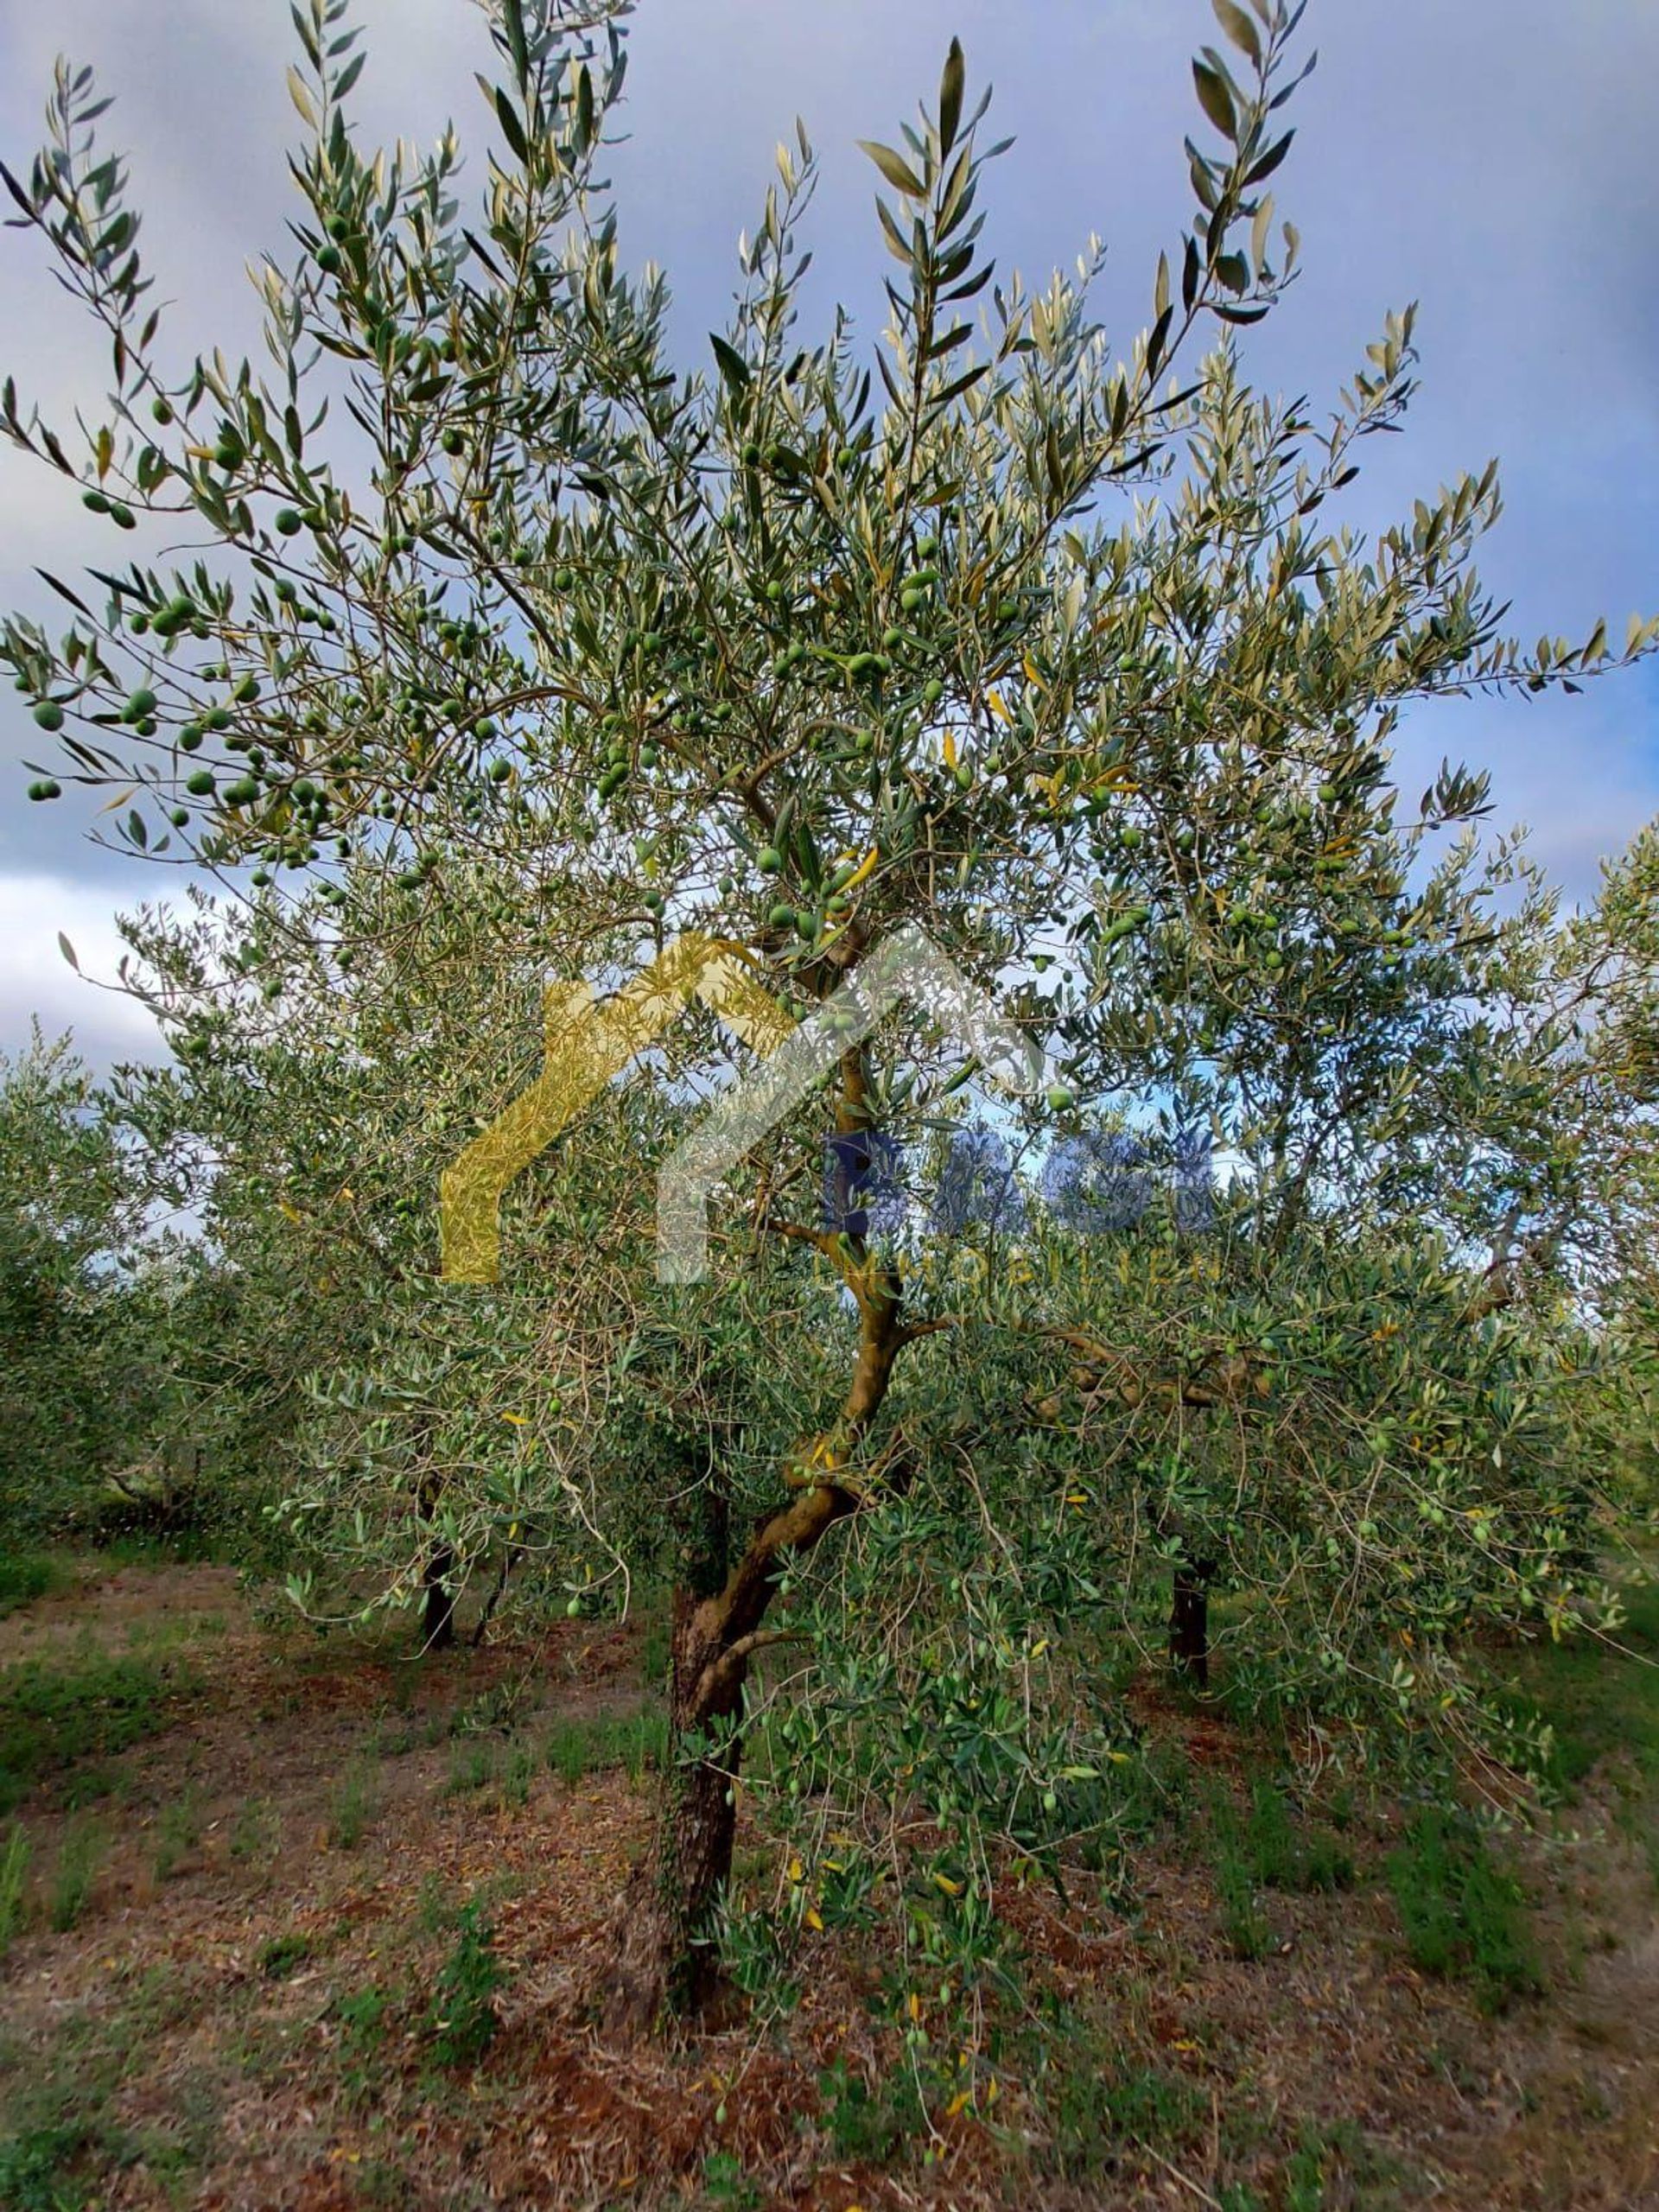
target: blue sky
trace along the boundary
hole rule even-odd
[[[1403,438],[1371,441],[1345,514],[1359,528],[1386,523],[1460,469],[1501,457],[1507,507],[1480,565],[1526,639],[1659,609],[1659,176],[1649,154],[1659,104],[1659,12],[1646,0],[1312,1],[1300,35],[1321,60],[1290,111],[1299,137],[1274,190],[1303,235],[1303,275],[1280,313],[1243,340],[1254,379],[1332,404],[1389,308],[1418,300],[1422,386]],[[777,142],[801,115],[823,160],[823,181],[804,238],[816,251],[803,333],[815,336],[840,296],[872,340],[883,321],[872,172],[855,140],[887,137],[934,86],[950,35],[963,37],[972,86],[995,82],[994,124],[1017,141],[988,179],[987,246],[1034,287],[1098,231],[1111,250],[1101,302],[1111,336],[1126,347],[1146,317],[1153,265],[1188,216],[1182,137],[1195,123],[1188,56],[1217,33],[1205,0],[643,0],[633,20],[625,143],[613,155],[625,258],[668,269],[681,359],[704,361],[735,280],[735,237],[759,213]],[[295,196],[284,164],[297,127],[283,81],[293,41],[285,0],[0,0],[0,150],[15,168],[33,154],[55,53],[92,63],[118,103],[99,130],[129,155],[175,364],[217,344],[234,359],[256,343],[258,318],[244,265],[266,246],[282,253]],[[1440,702],[1414,715],[1402,741],[1402,779],[1414,792],[1445,753],[1492,769],[1500,823],[1528,822],[1540,857],[1572,893],[1593,889],[1599,861],[1659,809],[1659,671],[1650,666],[1569,697]],[[72,1022],[97,1060],[143,1047],[149,1032],[139,1011],[79,984],[56,952],[58,928],[74,938],[86,969],[113,967],[112,912],[180,889],[179,876],[94,850],[85,801],[30,807],[16,760],[35,748],[23,702],[0,690],[0,1050],[18,1045],[35,1011],[54,1029]],[[479,175],[485,23],[473,0],[357,0],[371,60],[353,101],[366,138],[430,137],[453,115]],[[59,292],[35,240],[0,232],[0,368],[60,419],[100,395],[105,351]],[[0,448],[0,594],[48,620],[54,602],[31,572],[108,559],[109,538],[54,475]]]

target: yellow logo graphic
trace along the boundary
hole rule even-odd
[[[542,1075],[455,1159],[441,1178],[442,1273],[448,1281],[483,1284],[499,1280],[499,1203],[508,1185],[693,999],[700,1000],[745,1044],[763,1058],[777,1051],[796,1027],[791,1019],[750,973],[745,948],[694,932],[671,942],[654,962],[600,1006],[588,983],[551,984],[543,996],[544,1053]]]

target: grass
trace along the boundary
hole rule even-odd
[[[302,1933],[293,1933],[268,1940],[257,1954],[259,1971],[269,1980],[280,1980],[287,1978],[313,1956],[315,1948],[310,1938]]]
[[[65,1934],[74,1928],[86,1912],[105,1853],[105,1839],[99,1824],[82,1819],[65,1830],[49,1896],[48,1916],[54,1931]]]
[[[384,2049],[389,2031],[388,2016],[394,2002],[390,1993],[372,1983],[364,1988],[335,1997],[332,2009],[340,2026],[340,2085],[348,2102],[361,2107],[372,2102],[384,2061]]]
[[[446,1796],[472,1794],[487,1786],[495,1777],[497,1768],[497,1747],[489,1740],[472,1738],[461,1739],[454,1747],[444,1789]]]
[[[1404,2177],[1404,2169],[1374,2145],[1351,2121],[1325,2126],[1306,2120],[1283,2171],[1283,2212],[1338,2212],[1336,2209],[1400,2203],[1396,2188]]]
[[[1535,1993],[1542,1987],[1539,1964],[1526,1927],[1522,1893],[1515,1880],[1499,1866],[1480,1830],[1465,1816],[1430,1807],[1417,1814],[1400,1846],[1389,1857],[1385,1867],[1412,1959],[1425,1973],[1469,1980],[1483,2012],[1497,2012],[1519,1996]]]
[[[1080,2018],[1056,2037],[1048,2052],[1041,2094],[1048,2139],[1042,2163],[1058,2177],[1075,2183],[1093,2182],[1116,2168],[1126,2149],[1136,2147],[1161,2154],[1173,2152],[1196,2133],[1208,2115],[1207,2101],[1192,2082],[1163,2064],[1119,2048],[1104,2022]]]
[[[828,2137],[838,2162],[888,2163],[906,2139],[926,2131],[926,2112],[908,2069],[879,2075],[872,2084],[840,2058],[819,2075],[817,2085],[821,2102],[819,2124]]]
[[[1230,1796],[1217,1789],[1209,1800],[1209,1826],[1217,1899],[1227,1938],[1238,1956],[1252,1960],[1264,1956],[1271,1946],[1271,1932],[1258,1896],[1263,1889],[1291,1892],[1332,1891],[1349,1886],[1355,1878],[1352,1856],[1336,1832],[1316,1823],[1293,1819],[1287,1794],[1269,1779],[1261,1778],[1253,1785],[1249,1810],[1242,1815]]]
[[[636,1785],[648,1770],[660,1766],[667,1751],[667,1716],[657,1707],[643,1707],[634,1713],[583,1719],[569,1719],[556,1722],[547,1740],[545,1755],[548,1765],[565,1782],[574,1784],[589,1773],[624,1766]]]
[[[1549,1784],[1567,1796],[1600,1761],[1618,1791],[1618,1815],[1621,1826],[1643,1848],[1656,1890],[1659,1890],[1659,1580],[1628,1593],[1628,1619],[1614,1637],[1621,1649],[1611,1650],[1599,1638],[1581,1635],[1532,1646],[1520,1660],[1515,1687],[1522,1704],[1548,1722],[1553,1738],[1545,1777]]]
[[[22,1924],[24,1914],[24,1892],[31,1853],[29,1837],[20,1822],[14,1825],[0,1853],[0,1962],[3,1961]]]
[[[346,1851],[357,1848],[378,1808],[378,1779],[372,1766],[365,1761],[357,1761],[348,1767],[339,1784],[332,1804],[327,1836],[331,1847]]]
[[[159,2187],[160,2201],[181,2204],[194,2200],[189,2182],[209,2156],[220,2127],[217,2099],[198,2074],[181,2075],[167,2118],[139,2127],[119,2124],[113,2107],[116,2093],[162,2028],[190,2011],[194,1999],[182,1992],[178,1975],[146,1977],[130,2005],[69,2014],[45,2044],[0,2052],[5,2094],[0,2117],[0,2204],[9,2212],[88,2212],[123,2198],[116,2177],[142,2163],[152,2192]]]
[[[188,1787],[164,1807],[157,1824],[153,1864],[156,1880],[162,1884],[171,1878],[183,1858],[201,1840],[202,1820],[200,1801],[194,1789]]]
[[[262,1859],[274,1853],[279,1842],[279,1823],[269,1800],[257,1796],[245,1800],[237,1808],[228,1834],[228,1848],[232,1858],[238,1860]]]
[[[64,1564],[51,1554],[25,1553],[0,1556],[0,1618],[42,1597],[52,1594],[67,1586],[73,1579]]]
[[[144,1660],[86,1652],[70,1664],[29,1660],[9,1669],[0,1681],[0,1815],[12,1810],[33,1788],[79,1764],[116,1753],[169,1726],[168,1702],[189,1679]]]
[[[512,1750],[501,1786],[501,1796],[504,1804],[514,1809],[522,1809],[527,1802],[537,1764],[535,1754],[524,1745],[515,1745]]]
[[[481,2056],[494,2037],[499,2022],[493,1999],[507,1978],[494,1950],[494,1929],[477,1900],[461,1909],[454,1946],[438,1975],[427,2022],[435,2057],[446,2066],[472,2063]]]

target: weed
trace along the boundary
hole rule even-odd
[[[461,1910],[455,1945],[438,1976],[428,2022],[435,2055],[441,2064],[454,2065],[476,2062],[491,2043],[499,2024],[493,1999],[507,1978],[494,1949],[494,1929],[476,1900]]]
[[[257,1953],[257,1964],[261,1973],[270,1980],[283,1980],[313,1956],[314,1947],[310,1938],[298,1932],[267,1940]]]
[[[1177,2145],[1191,2136],[1203,2118],[1203,2101],[1193,2086],[1167,2068],[1132,2056],[1103,2040],[1094,2022],[1073,2019],[1061,2027],[1045,2052],[1043,2098],[1050,2132],[1049,2164],[1064,2178],[1082,2181],[1109,2169],[1124,2145],[1134,2145],[1160,2152]]]
[[[1348,1886],[1354,1878],[1353,1856],[1333,1831],[1300,1822],[1293,1817],[1285,1793],[1268,1779],[1255,1783],[1248,1814],[1243,1820],[1230,1797],[1218,1789],[1210,1796],[1209,1813],[1217,1897],[1228,1940],[1241,1958],[1261,1958],[1269,1948],[1272,1933],[1259,1904],[1258,1892],[1263,1889],[1284,1891],[1331,1891]]]
[[[337,1789],[331,1811],[327,1839],[332,1847],[345,1850],[356,1849],[378,1808],[377,1778],[372,1765],[359,1761],[347,1769]]]
[[[256,1796],[245,1801],[237,1809],[228,1836],[228,1848],[232,1858],[238,1859],[265,1856],[275,1849],[276,1842],[276,1822],[273,1810],[267,1800]]]
[[[1516,1996],[1536,1993],[1541,1986],[1537,1958],[1525,1930],[1521,1889],[1497,1864],[1474,1823],[1428,1807],[1420,1813],[1386,1864],[1412,1961],[1424,1971],[1442,1976],[1464,1975],[1471,1980],[1482,2011],[1497,2012]]]
[[[512,1751],[501,1787],[502,1800],[505,1804],[516,1809],[521,1808],[526,1804],[537,1763],[534,1753],[524,1745],[516,1745]]]
[[[387,2016],[391,2008],[391,1994],[375,1984],[335,1999],[332,2011],[340,2025],[341,2075],[343,2088],[349,2101],[359,2104],[372,2096],[381,2075],[381,2055],[387,2033]]]
[[[1353,1859],[1333,1834],[1316,1827],[1300,1827],[1292,1821],[1284,1793],[1265,1778],[1255,1783],[1246,1835],[1249,1854],[1255,1877],[1264,1886],[1286,1891],[1328,1891],[1348,1886],[1353,1879]]]
[[[10,1810],[38,1781],[77,1762],[119,1751],[168,1725],[166,1700],[188,1682],[150,1662],[99,1654],[94,1649],[79,1656],[69,1669],[30,1660],[9,1669],[0,1692],[0,1814]]]
[[[3,1960],[22,1923],[24,1890],[31,1853],[28,1835],[20,1822],[14,1825],[0,1854],[0,1961]]]
[[[832,2142],[838,2161],[887,2163],[906,2136],[925,2129],[926,2114],[909,2070],[902,2068],[880,2076],[874,2086],[849,2068],[844,2059],[840,2059],[819,2075],[817,2086],[822,2102],[820,2122]]]
[[[442,1877],[430,1872],[423,1879],[417,1898],[417,1921],[423,1933],[431,1937],[449,1932],[457,1925],[460,1908],[451,1895]]]
[[[1243,1959],[1255,1960],[1264,1956],[1270,1942],[1270,1929],[1258,1904],[1255,1868],[1235,1808],[1229,1797],[1217,1790],[1210,1806],[1216,1890],[1224,1929],[1236,1955]]]
[[[709,2204],[722,2212],[760,2212],[766,2201],[766,2192],[747,2175],[740,2161],[728,2152],[715,2151],[705,2158],[702,2171],[703,2190]]]
[[[1544,1719],[1552,1732],[1544,1779],[1567,1796],[1594,1765],[1605,1761],[1619,1795],[1615,1818],[1644,1855],[1654,1887],[1659,1891],[1659,1582],[1658,1579],[1627,1592],[1627,1619],[1614,1638],[1624,1649],[1611,1653],[1600,1640],[1586,1635],[1538,1643],[1523,1656],[1509,1701],[1520,1719]]]
[[[499,1682],[454,1709],[447,1724],[448,1732],[457,1735],[493,1732],[511,1729],[519,1717],[521,1710],[530,1695],[531,1684],[522,1676]]]
[[[667,1681],[671,1656],[671,1625],[666,1611],[654,1608],[645,1617],[640,1647],[640,1668],[645,1681],[655,1688]]]
[[[41,1597],[52,1594],[66,1586],[71,1577],[60,1561],[46,1554],[16,1554],[0,1557],[0,1618]]]
[[[104,1838],[96,1823],[81,1820],[65,1831],[53,1882],[48,1907],[50,1923],[55,1932],[67,1933],[77,1924],[88,1904],[104,1854]]]
[[[188,1788],[165,1807],[159,1822],[153,1866],[157,1883],[169,1879],[181,1859],[199,1843],[201,1829],[200,1806],[194,1789]]]
[[[568,1783],[575,1783],[591,1772],[623,1765],[636,1785],[648,1770],[660,1766],[667,1752],[667,1716],[658,1707],[642,1707],[634,1713],[585,1719],[565,1719],[557,1723],[547,1740],[546,1757],[549,1766]]]
[[[1283,2167],[1284,2212],[1333,2212],[1336,2206],[1351,2206],[1361,2201],[1374,2202],[1369,2191],[1400,2180],[1404,2171],[1374,2148],[1355,2124],[1345,2121],[1325,2126],[1307,2120],[1300,2127],[1297,2145]]]
[[[96,2120],[69,2118],[48,2125],[29,2127],[0,2143],[0,2202],[12,2212],[80,2212],[101,2200],[102,2190],[95,2190],[92,2170],[106,2173],[110,2168],[131,2163],[137,2151],[130,2138]]]
[[[444,1790],[446,1796],[477,1792],[493,1780],[497,1768],[497,1751],[493,1742],[474,1738],[456,1744]]]

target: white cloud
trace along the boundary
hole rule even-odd
[[[27,1046],[34,1017],[49,1038],[71,1028],[84,1058],[100,1072],[121,1060],[161,1061],[166,1056],[155,1021],[142,1005],[118,989],[117,966],[124,948],[115,928],[115,902],[107,890],[49,874],[0,874],[0,1049],[13,1053]],[[71,941],[79,964],[79,974],[69,966],[57,942],[60,931]]]

